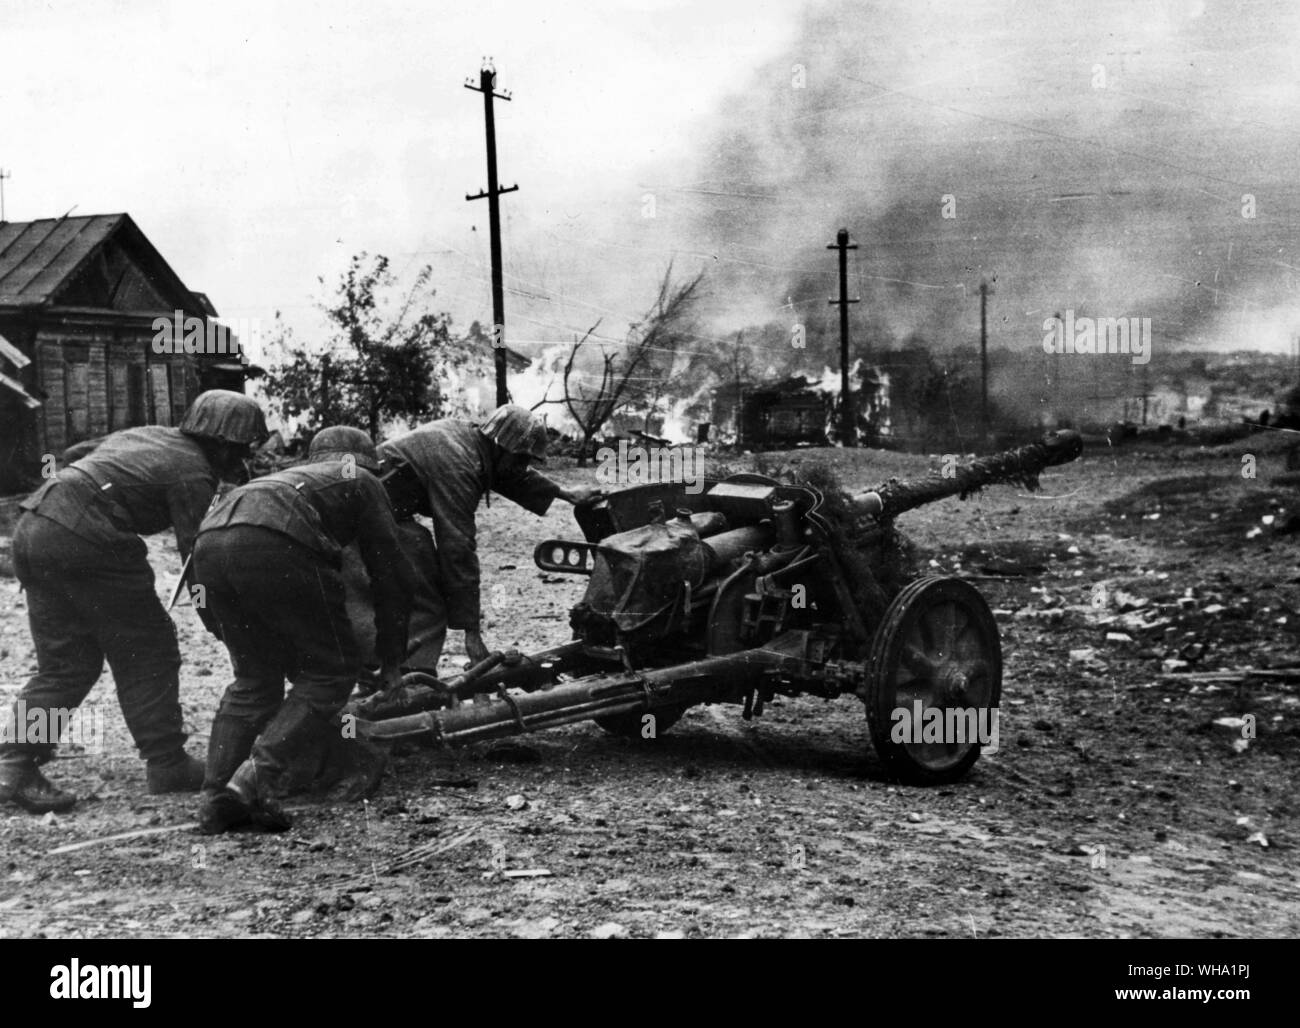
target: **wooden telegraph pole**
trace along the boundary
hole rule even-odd
[[[845,227],[838,231],[836,244],[828,244],[827,249],[839,250],[839,299],[830,298],[829,303],[840,307],[841,406],[840,433],[842,444],[847,447],[856,446],[856,424],[849,382],[849,330],[848,305],[860,300],[847,298],[847,261],[848,251],[858,249],[858,245],[849,243],[849,233]]]
[[[738,334],[735,346],[734,362],[736,394],[734,412],[736,432],[736,446],[741,446],[743,442],[744,419],[743,412],[742,366],[741,362],[743,339],[744,333],[742,329]]]
[[[504,294],[499,202],[499,195],[519,190],[518,184],[505,188],[499,188],[498,179],[493,100],[497,98],[511,100],[510,92],[495,93],[496,72],[489,61],[481,69],[478,86],[468,79],[464,87],[484,94],[488,186],[486,191],[466,196],[467,202],[487,197],[489,205],[489,221],[493,310],[493,331],[492,335],[496,380],[496,401],[498,406],[508,403],[504,316]]]
[[[988,403],[988,366],[987,343],[987,298],[992,291],[986,281],[982,281],[980,288],[980,336],[981,358],[981,406],[982,426],[986,437],[990,430],[990,425]]]
[[[1060,359],[1063,342],[1062,338],[1053,355],[1052,390],[1052,399],[1053,417],[1058,428],[1061,420],[1059,383],[1060,377]],[[1064,330],[1064,323],[1059,310],[1054,316],[1063,336]]]

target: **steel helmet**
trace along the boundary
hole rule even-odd
[[[375,474],[379,469],[379,461],[375,445],[369,435],[363,430],[346,426],[336,426],[321,430],[312,439],[308,452],[308,460],[312,463],[341,459],[349,455],[353,457],[358,465]]]
[[[188,435],[236,444],[250,445],[259,444],[269,436],[263,412],[256,402],[244,394],[228,390],[215,389],[203,392],[194,399],[179,426],[180,430]]]
[[[522,455],[527,454],[540,461],[545,459],[549,439],[544,420],[519,405],[508,404],[497,408],[480,428],[482,433],[509,453]]]

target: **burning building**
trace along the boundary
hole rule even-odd
[[[726,383],[715,390],[713,396],[713,420],[721,436],[740,446],[753,449],[783,449],[804,446],[834,445],[839,439],[839,376],[827,369],[819,380],[800,375],[775,382],[758,384]],[[857,405],[859,440],[888,436],[890,428],[888,375],[875,367],[862,371],[859,361],[850,374],[863,384],[863,390],[853,395]]]

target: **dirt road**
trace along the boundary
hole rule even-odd
[[[1279,440],[1262,436],[1230,447],[1097,452],[1045,475],[1039,495],[1004,486],[968,501],[949,500],[905,516],[899,524],[920,547],[922,569],[973,576],[998,616],[1006,663],[999,752],[982,758],[961,785],[929,789],[891,785],[871,750],[860,702],[781,701],[747,724],[736,707],[697,707],[660,739],[631,743],[584,724],[454,756],[415,747],[397,752],[384,786],[369,804],[298,806],[292,832],[207,838],[176,827],[193,820],[194,800],[148,797],[106,675],[90,698],[106,724],[105,753],[63,750],[50,775],[85,798],[70,815],[33,818],[10,806],[0,811],[0,936],[210,936],[1290,936],[1300,933],[1300,770],[1300,677],[1204,678],[1212,670],[1300,665],[1300,535],[1279,532],[1300,509],[1300,491],[1272,483],[1283,467]],[[488,645],[535,649],[562,642],[583,580],[541,574],[530,561],[535,539],[578,534],[566,504],[539,520],[500,499],[479,515]],[[223,649],[182,609],[183,698],[197,753],[229,671]],[[13,579],[0,578],[0,684],[7,700],[35,666],[22,598]],[[869,451],[799,451],[786,460],[829,460],[848,486],[863,486],[931,464],[926,458]],[[170,537],[153,540],[160,593],[168,593],[179,569]],[[161,832],[54,855],[57,847],[143,828]],[[1258,477],[1242,478],[1242,454],[1257,456]],[[560,470],[566,483],[590,479],[591,471]]]

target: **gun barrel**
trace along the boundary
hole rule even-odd
[[[1068,463],[1082,454],[1082,440],[1077,432],[1063,430],[1047,434],[1041,441],[997,454],[976,459],[966,464],[919,480],[903,481],[895,479],[855,498],[856,503],[867,513],[881,520],[891,519],[909,510],[954,495],[964,497],[990,484],[1017,483],[1032,491],[1038,487],[1038,476],[1046,468]]]

